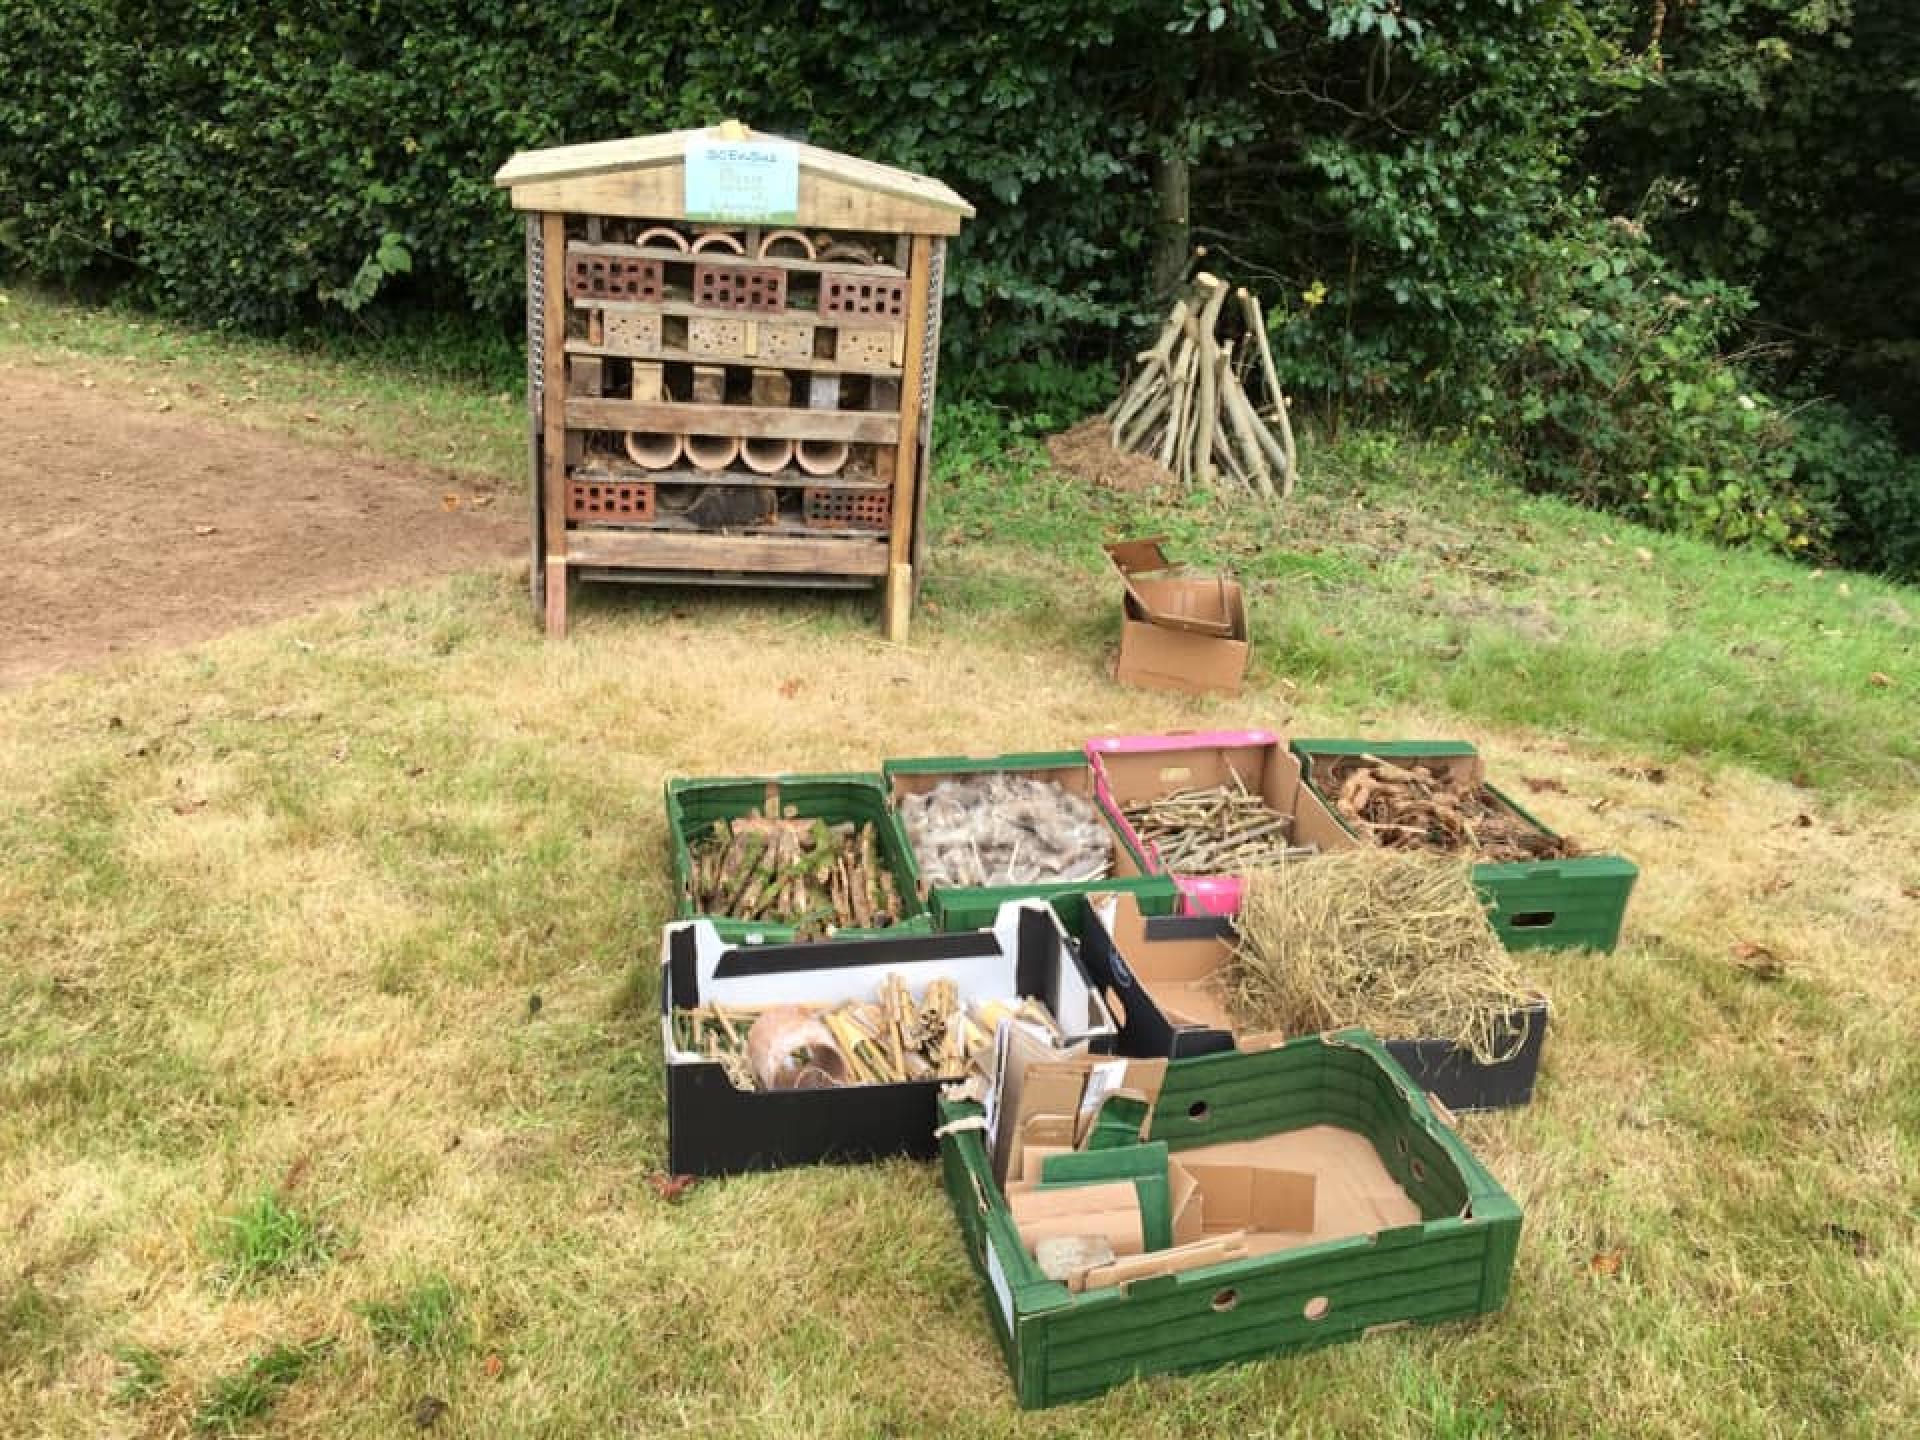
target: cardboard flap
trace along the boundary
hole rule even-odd
[[[1237,628],[1226,578],[1220,575],[1187,578],[1166,574],[1175,568],[1162,549],[1165,537],[1119,542],[1104,547],[1140,617],[1160,627],[1223,638],[1233,637]]]
[[[1255,1165],[1193,1165],[1186,1167],[1200,1191],[1205,1229],[1309,1233],[1315,1228],[1317,1182],[1314,1174]]]
[[[1040,1239],[1091,1236],[1104,1237],[1117,1256],[1138,1255],[1145,1249],[1140,1191],[1134,1181],[1121,1181],[1081,1186],[1020,1190],[1006,1197],[1021,1243],[1031,1252]]]

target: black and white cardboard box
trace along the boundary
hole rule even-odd
[[[962,1003],[1035,997],[1049,1009],[1069,1042],[1085,1042],[1094,1053],[1112,1053],[1118,1038],[1114,1021],[1054,911],[1042,900],[1003,904],[991,930],[947,934],[890,936],[801,944],[743,946],[723,940],[710,921],[694,920],[667,925],[663,936],[661,993],[670,1165],[675,1174],[715,1175],[823,1162],[865,1161],[893,1155],[934,1156],[938,1080],[787,1091],[740,1090],[716,1061],[675,1047],[672,1012],[714,1002],[741,1007],[780,1004],[834,1005],[853,1000],[878,1000],[884,978],[896,973],[916,996],[937,978],[954,981]]]

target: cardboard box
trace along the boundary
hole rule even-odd
[[[1249,633],[1243,592],[1238,582],[1219,576],[1178,575],[1163,550],[1164,537],[1111,544],[1104,548],[1124,583],[1121,640],[1114,678],[1122,684],[1189,693],[1240,694],[1250,651]]]
[[[1081,945],[1082,961],[1092,982],[1114,1001],[1121,1015],[1121,1053],[1182,1059],[1244,1048],[1264,1048],[1285,1037],[1240,1035],[1218,986],[1218,976],[1231,960],[1235,936],[1230,918],[1215,916],[1156,917],[1144,915],[1126,896],[1092,897]],[[1484,1064],[1450,1040],[1427,1037],[1381,1037],[1389,1052],[1422,1089],[1455,1113],[1528,1104],[1536,1082],[1550,1014],[1545,998],[1510,1012],[1502,1033],[1518,1050],[1502,1062]]]
[[[1126,891],[1137,895],[1144,913],[1169,914],[1177,907],[1178,893],[1170,878],[1145,874],[1131,847],[1114,831],[1112,837],[1113,868],[1110,877],[1101,880],[1052,882],[996,887],[929,885],[902,821],[900,830],[919,894],[933,914],[935,927],[943,931],[971,929],[990,924],[1000,905],[1013,899],[1040,898],[1053,906],[1071,935],[1078,935],[1084,916],[1084,896],[1092,891]],[[1082,751],[1021,752],[987,757],[950,756],[889,759],[881,766],[896,819],[900,802],[906,795],[926,793],[943,781],[997,773],[1020,775],[1050,782],[1091,801],[1105,818],[1108,812],[1098,804],[1094,779],[1086,756]]]
[[[1046,1277],[1020,1238],[977,1129],[951,1129],[940,1142],[946,1188],[1023,1407],[1086,1399],[1135,1376],[1192,1370],[1354,1339],[1380,1327],[1448,1320],[1497,1310],[1505,1303],[1522,1221],[1518,1208],[1372,1036],[1352,1031],[1297,1040],[1264,1052],[1218,1054],[1170,1064],[1148,1138],[1166,1143],[1179,1167],[1203,1174],[1199,1239],[1166,1251],[1118,1258],[1106,1274],[1088,1273],[1082,1291]],[[1262,1178],[1277,1172],[1311,1176],[1313,1222],[1310,1230],[1208,1230],[1205,1211],[1217,1204],[1216,1224],[1242,1218],[1301,1224],[1306,1213],[1299,1183]],[[943,1103],[943,1120],[964,1122],[979,1106]]]
[[[1041,902],[1022,902],[1003,907],[992,930],[950,935],[891,935],[803,944],[743,945],[726,940],[710,919],[670,924],[663,934],[661,992],[670,1168],[676,1173],[711,1175],[829,1161],[859,1161],[899,1154],[927,1157],[935,1153],[937,1080],[800,1091],[744,1091],[735,1088],[717,1062],[675,1048],[671,1012],[716,1000],[729,1004],[821,1003],[877,998],[881,981],[897,973],[917,996],[936,977],[954,980],[964,1001],[1031,996],[1043,1001],[1069,1038],[1099,1053],[1113,1050],[1117,1028],[1054,913]]]
[[[1301,763],[1271,730],[1248,730],[1095,738],[1085,748],[1093,769],[1098,797],[1118,832],[1148,873],[1169,874],[1183,895],[1182,909],[1190,913],[1233,914],[1239,909],[1242,881],[1237,874],[1168,873],[1154,847],[1142,839],[1125,817],[1124,809],[1186,789],[1237,783],[1260,796],[1271,810],[1292,817],[1291,843],[1317,846],[1323,851],[1352,848],[1360,842],[1336,818],[1319,795],[1301,784]]]
[[[1587,947],[1604,951],[1615,949],[1639,869],[1630,861],[1620,856],[1585,856],[1568,859],[1475,864],[1473,880],[1491,908],[1489,918],[1509,950]],[[1316,757],[1368,754],[1403,765],[1422,765],[1486,787],[1498,803],[1549,837],[1556,833],[1487,780],[1484,761],[1471,743],[1458,741],[1376,741],[1310,738],[1293,740],[1291,748],[1301,758],[1303,781],[1339,824],[1357,837],[1359,833],[1332,809],[1332,800],[1313,782],[1312,767]]]

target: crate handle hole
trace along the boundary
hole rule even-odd
[[[1237,1289],[1229,1287],[1216,1292],[1211,1301],[1211,1308],[1217,1313],[1226,1313],[1235,1309],[1239,1302],[1239,1295]]]
[[[1516,929],[1543,928],[1550,926],[1558,916],[1556,911],[1530,911],[1516,914],[1507,921],[1509,927]]]
[[[1394,1143],[1397,1151],[1400,1155],[1405,1156],[1408,1152],[1408,1144],[1405,1135],[1396,1135]]]
[[[1330,1311],[1331,1307],[1329,1299],[1324,1296],[1315,1296],[1307,1301],[1303,1309],[1303,1317],[1309,1321],[1318,1321],[1324,1318]]]
[[[1426,1168],[1421,1160],[1416,1157],[1410,1161],[1410,1171],[1415,1181],[1424,1181],[1427,1177]]]
[[[1188,1109],[1188,1118],[1196,1122],[1204,1122],[1210,1117],[1210,1103],[1204,1100],[1199,1100],[1192,1103]]]

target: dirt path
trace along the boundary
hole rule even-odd
[[[525,526],[519,499],[475,494],[471,480],[327,449],[193,415],[158,411],[153,400],[104,386],[89,390],[0,365],[0,687],[140,648],[181,645],[426,574],[512,561],[524,552]]]

